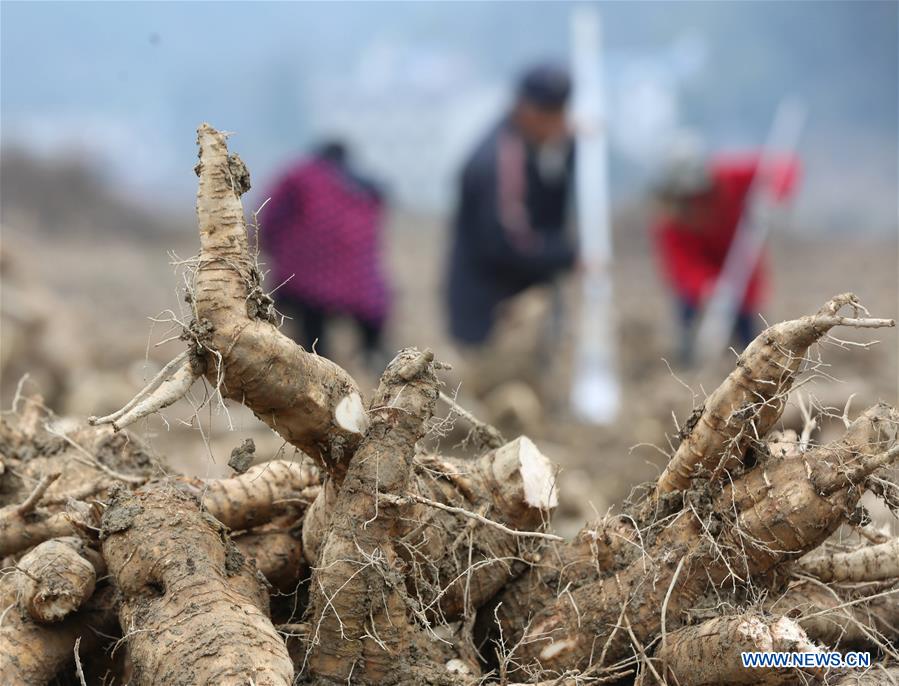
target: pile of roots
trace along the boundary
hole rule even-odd
[[[836,296],[814,314],[768,327],[740,356],[734,370],[682,427],[678,444],[663,474],[614,512],[586,525],[574,540],[561,540],[548,527],[557,499],[554,466],[526,436],[509,441],[468,415],[482,454],[469,460],[427,452],[422,439],[433,429],[441,366],[430,351],[402,350],[386,369],[368,403],[342,368],[297,346],[280,332],[249,244],[241,200],[250,176],[221,133],[204,124],[199,130],[199,256],[191,262],[189,301],[192,317],[182,328],[187,348],[120,412],[68,429],[45,411],[39,398],[21,398],[0,424],[0,555],[4,558],[0,594],[0,684],[220,684],[278,686],[299,683],[402,684],[768,684],[879,684],[899,681],[899,544],[870,525],[858,498],[869,490],[891,509],[899,509],[899,490],[889,471],[899,456],[899,413],[883,403],[842,418],[841,435],[826,444],[813,441],[814,417],[800,434],[781,430],[780,417],[791,391],[817,364],[808,351],[835,327],[884,327],[894,322],[870,317],[851,294]],[[252,444],[234,450],[232,479],[206,480],[166,473],[125,427],[177,401],[202,381],[212,397],[244,404],[299,452],[299,459],[252,463]],[[818,654],[832,649],[869,651],[875,662],[866,671],[820,666],[743,668],[742,651],[769,650]]]

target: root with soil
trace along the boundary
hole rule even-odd
[[[852,294],[837,295],[814,314],[767,328],[741,355],[734,370],[693,415],[667,468],[641,497],[586,527],[570,542],[547,530],[558,499],[555,467],[526,436],[505,442],[497,431],[461,411],[483,436],[483,454],[468,460],[428,452],[424,444],[440,396],[440,365],[432,352],[405,348],[389,364],[367,406],[353,380],[338,366],[296,345],[278,330],[249,244],[240,196],[249,188],[249,175],[220,132],[205,124],[198,129],[198,217],[200,244],[189,293],[193,316],[182,333],[189,346],[121,410],[68,433],[56,428],[35,399],[0,421],[0,555],[5,555],[0,583],[0,682],[25,684],[78,683],[82,667],[114,684],[482,684],[721,684],[887,683],[898,671],[899,579],[896,542],[868,532],[847,548],[843,532],[865,531],[860,496],[868,489],[895,507],[894,465],[899,457],[899,412],[880,402],[856,416],[835,440],[816,445],[809,430],[827,418],[808,415],[801,436],[784,430],[779,421],[792,389],[817,368],[811,350],[834,327],[893,327],[892,320],[871,318]],[[208,481],[163,472],[124,427],[177,401],[202,377],[220,401],[240,402],[308,458],[257,463],[250,445],[234,452],[235,477]],[[745,650],[820,651],[864,646],[878,661],[868,674],[835,670],[742,669],[739,654]]]

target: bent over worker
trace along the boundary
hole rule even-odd
[[[566,108],[571,90],[570,78],[563,68],[543,64],[528,70],[520,81],[512,108],[478,145],[462,170],[458,204],[453,226],[452,248],[448,268],[448,308],[450,332],[455,341],[474,347],[486,341],[495,323],[498,305],[533,285],[548,283],[574,265],[578,250],[568,226],[573,185],[574,144],[566,123]]]
[[[768,194],[776,201],[783,201],[791,195],[797,183],[799,167],[795,159],[786,157],[774,160],[756,186],[752,182],[759,171],[759,154],[753,153],[719,155],[707,159],[695,148],[672,157],[656,190],[659,207],[652,229],[653,240],[664,279],[673,292],[680,332],[678,352],[679,362],[684,365],[692,364],[694,353],[693,330],[699,313],[714,289],[745,211],[751,189]],[[735,323],[734,338],[743,348],[756,336],[758,315],[766,297],[767,283],[766,258],[762,255],[749,280]]]

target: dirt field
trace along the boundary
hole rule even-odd
[[[127,235],[44,234],[21,222],[3,226],[4,310],[43,308],[47,315],[45,330],[17,343],[26,352],[10,364],[2,380],[2,405],[9,408],[21,374],[30,373],[25,386],[40,385],[57,412],[78,422],[120,407],[160,366],[183,348],[179,340],[157,345],[178,332],[148,318],[180,311],[171,259],[190,257],[198,249],[192,225],[155,239],[129,240]],[[717,369],[673,375],[664,359],[671,354],[673,325],[665,294],[656,274],[640,218],[635,215],[617,222],[615,282],[625,414],[613,427],[591,427],[577,423],[562,412],[545,412],[527,427],[507,425],[502,428],[511,435],[523,428],[561,466],[562,514],[574,522],[619,501],[635,484],[656,477],[668,449],[667,438],[728,369],[734,356],[723,359]],[[766,317],[771,322],[814,311],[827,297],[839,292],[854,290],[875,316],[899,315],[896,240],[778,237],[770,250],[773,291]],[[394,217],[388,254],[393,268],[396,303],[389,339],[394,348],[410,345],[431,347],[440,359],[457,360],[443,332],[440,287],[446,239],[440,222],[432,218]],[[261,460],[284,450],[283,442],[240,405],[226,411],[204,404],[199,429],[191,408],[182,403],[164,412],[166,421],[153,416],[140,428],[153,448],[181,469],[204,475],[225,475],[229,452],[247,437],[254,437]],[[853,408],[861,408],[878,399],[896,403],[898,333],[889,330],[877,332],[883,343],[868,349],[841,350],[835,344],[823,347],[823,355],[837,381],[818,381],[806,390],[841,413],[843,400],[854,392]],[[339,358],[361,381],[366,392],[375,387],[349,356],[353,342],[344,334],[337,340]],[[458,430],[440,440],[445,451],[465,435]],[[845,338],[870,341],[873,336],[848,332]],[[798,422],[798,412],[792,411],[786,422]],[[3,346],[14,345],[7,330]],[[204,401],[195,391],[194,404]]]

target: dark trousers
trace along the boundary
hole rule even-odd
[[[680,363],[686,366],[692,365],[694,361],[694,345],[695,327],[700,309],[694,304],[682,299],[678,303],[680,330],[680,338],[678,354]],[[735,341],[740,346],[740,350],[744,349],[758,334],[755,316],[745,312],[740,312],[736,319],[732,336]]]
[[[300,329],[295,339],[308,351],[314,350],[318,355],[329,357],[330,353],[326,328],[329,321],[347,316],[354,324],[360,334],[362,345],[366,358],[377,356],[381,352],[382,332],[384,326],[380,323],[374,324],[352,314],[331,312],[293,298],[280,298],[277,304],[279,310],[298,323]]]

